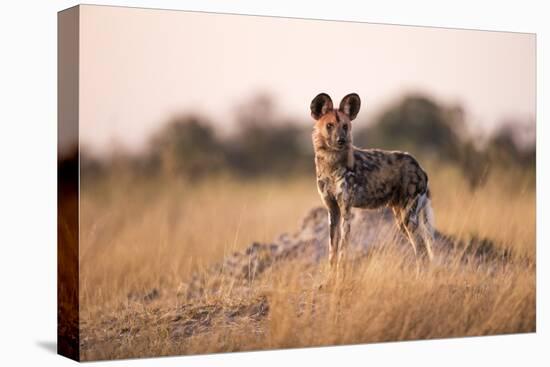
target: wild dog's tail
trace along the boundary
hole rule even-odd
[[[433,251],[432,249],[434,240],[435,230],[435,220],[431,203],[430,194],[429,188],[425,192],[418,197],[418,201],[416,209],[417,210],[418,226],[418,231],[428,256],[431,261],[433,258]]]
[[[419,212],[421,220],[421,224],[423,224],[430,235],[433,238],[435,230],[435,219],[431,203],[430,193],[429,188],[425,194],[421,194],[419,205]]]

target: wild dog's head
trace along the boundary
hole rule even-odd
[[[338,151],[347,149],[352,144],[351,127],[351,121],[355,119],[360,109],[361,102],[359,96],[355,93],[348,94],[341,101],[338,109],[333,109],[333,103],[329,95],[325,93],[321,93],[312,100],[310,107],[311,111],[311,116],[316,120],[314,130],[314,140],[317,148],[321,148]]]

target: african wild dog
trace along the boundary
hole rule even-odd
[[[359,96],[354,93],[344,97],[338,109],[334,109],[331,98],[326,93],[321,93],[312,100],[310,107],[312,116],[316,121],[312,136],[314,148],[318,191],[329,213],[329,232],[330,236],[329,261],[331,268],[337,266],[344,254],[349,240],[352,207],[372,209],[387,206],[392,209],[398,225],[411,244],[417,259],[432,259],[433,221],[427,175],[414,158],[405,152],[355,148],[352,144],[351,123],[358,114],[361,102]]]

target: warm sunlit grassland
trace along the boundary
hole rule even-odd
[[[526,332],[535,331],[535,195],[533,177],[511,172],[494,172],[484,186],[472,191],[454,167],[429,167],[437,230],[463,239],[473,235],[492,239],[497,245],[510,249],[512,255],[504,265],[453,262],[433,266],[417,275],[414,266],[389,246],[349,268],[345,279],[321,290],[301,268],[289,262],[255,282],[249,292],[227,292],[201,299],[187,300],[180,291],[193,273],[222,260],[227,254],[244,249],[254,241],[267,242],[284,232],[294,232],[309,209],[320,204],[313,178],[239,180],[222,176],[193,184],[179,179],[136,180],[121,174],[100,182],[82,182],[81,207],[80,276],[81,343],[83,359],[96,359],[278,348]]]

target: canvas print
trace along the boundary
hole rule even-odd
[[[58,16],[59,57],[58,234],[58,353],[82,361],[307,347],[536,332],[535,140],[536,44],[535,34],[470,30],[84,5],[61,11]]]

